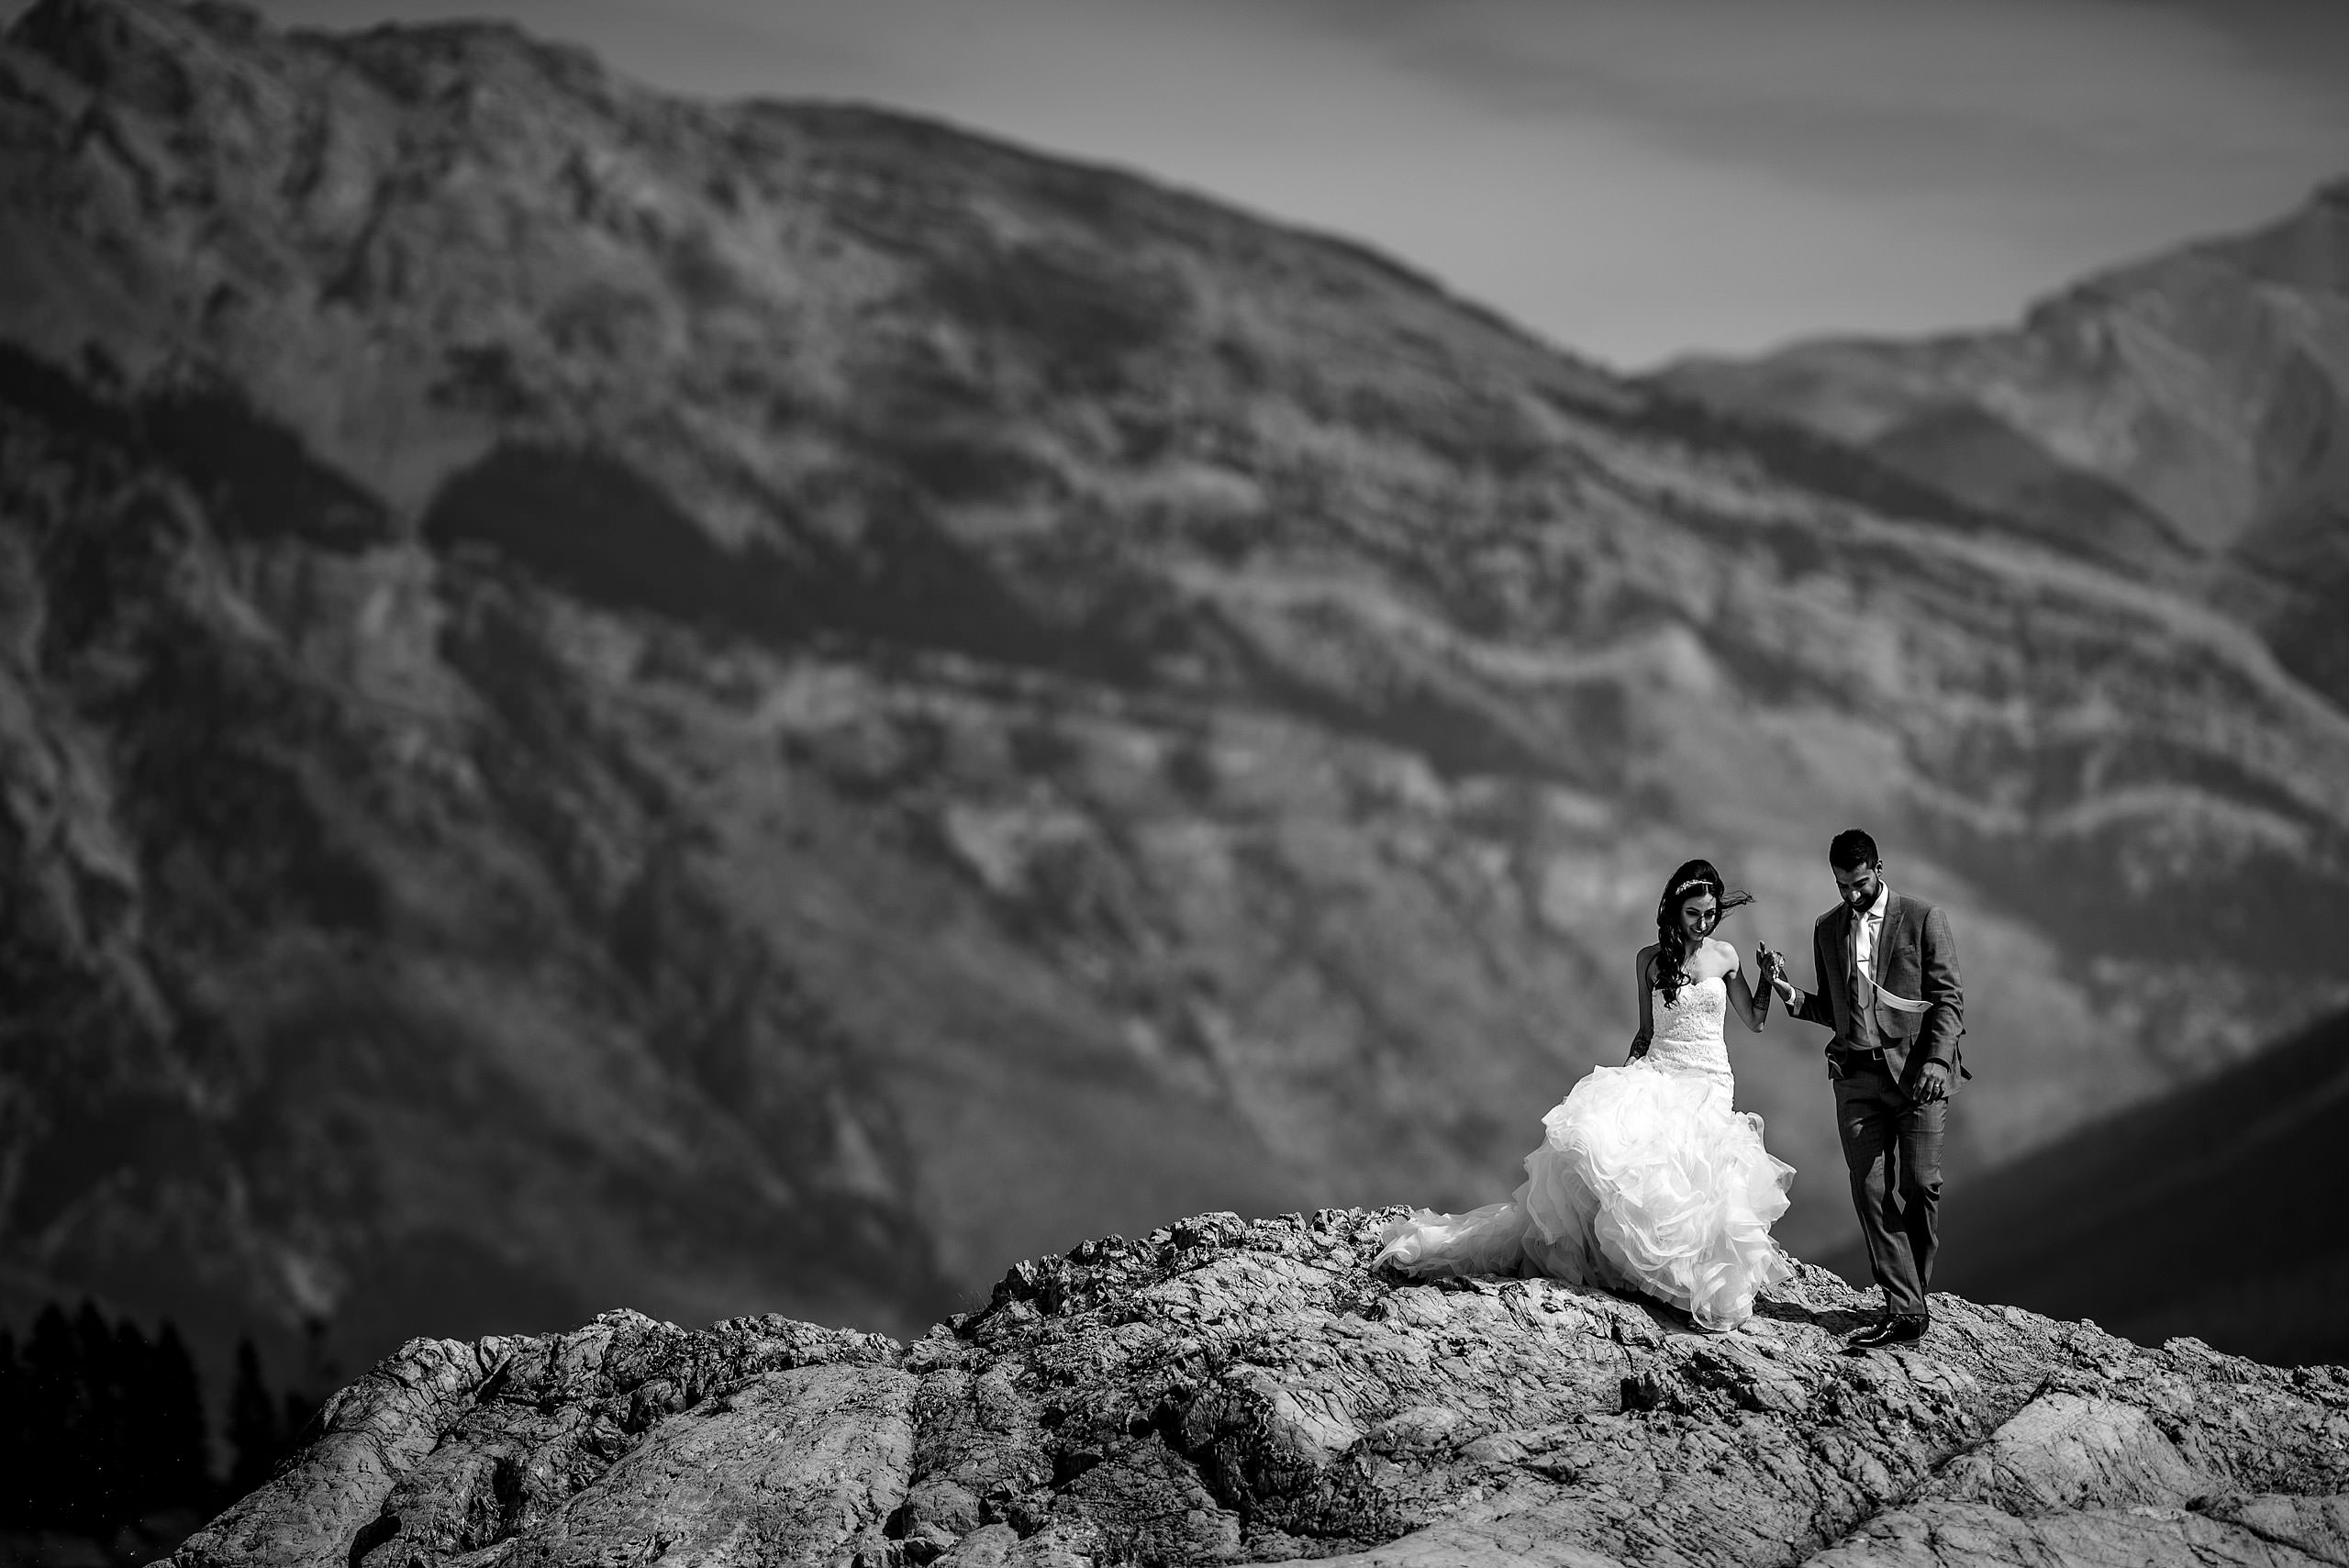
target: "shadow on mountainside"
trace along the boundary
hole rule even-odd
[[[1945,1197],[1939,1287],[1977,1300],[2008,1302],[2057,1318],[2086,1318],[2147,1345],[2190,1334],[2225,1351],[2283,1365],[2349,1362],[2349,1207],[2343,1207],[2340,1150],[2349,1102],[2349,1014],[2334,1016],[2213,1077],[2102,1122],[1976,1181],[1951,1186]],[[1865,1258],[1845,1252],[1831,1261],[1847,1278],[1866,1278]]]

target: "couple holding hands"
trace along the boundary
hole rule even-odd
[[[1885,1312],[1846,1341],[1854,1351],[1921,1339],[1929,1326],[1927,1297],[1936,1250],[1941,1149],[1951,1093],[1962,1068],[1963,997],[1954,939],[1943,911],[1889,887],[1874,839],[1853,828],[1834,837],[1827,856],[1840,897],[1813,926],[1814,991],[1797,988],[1780,954],[1757,945],[1763,989],[1749,986],[1732,945],[1713,936],[1720,918],[1752,896],[1728,888],[1709,862],[1689,861],[1668,882],[1657,910],[1657,940],[1635,959],[1640,1029],[1625,1065],[1596,1068],[1544,1117],[1545,1140],[1525,1161],[1526,1179],[1511,1199],[1455,1216],[1419,1210],[1390,1226],[1378,1261],[1413,1276],[1530,1273],[1642,1293],[1683,1309],[1704,1329],[1731,1330],[1751,1315],[1756,1294],[1789,1275],[1792,1264],[1768,1231],[1786,1208],[1793,1169],[1764,1148],[1760,1118],[1735,1111],[1724,1028],[1732,1010],[1749,1030],[1764,1029],[1774,995],[1792,1017],[1832,1030],[1826,1055],[1851,1190]]]

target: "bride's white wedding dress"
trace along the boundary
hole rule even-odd
[[[1726,982],[1717,977],[1682,985],[1674,1006],[1653,994],[1653,1028],[1649,1053],[1622,1066],[1596,1068],[1543,1118],[1546,1140],[1523,1162],[1528,1177],[1510,1200],[1454,1216],[1421,1209],[1388,1227],[1378,1260],[1413,1275],[1542,1273],[1564,1280],[1639,1291],[1680,1307],[1709,1329],[1733,1329],[1751,1315],[1756,1292],[1789,1276],[1792,1265],[1768,1231],[1786,1208],[1793,1168],[1765,1151],[1759,1117],[1731,1109],[1732,1079],[1723,1032],[1728,1003]]]

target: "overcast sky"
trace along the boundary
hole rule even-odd
[[[331,27],[458,15],[496,15],[593,48],[634,77],[699,95],[842,97],[907,107],[1049,150],[1127,166],[1277,217],[1370,240],[1565,345],[1630,367],[1687,350],[1748,350],[1825,330],[1916,331],[2012,319],[2030,299],[2083,272],[2184,239],[2263,221],[2349,169],[2349,0],[263,0],[277,20]]]

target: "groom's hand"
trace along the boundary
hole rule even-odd
[[[1922,1104],[1948,1100],[1951,1072],[1947,1065],[1938,1061],[1929,1060],[1920,1068],[1914,1097]]]

